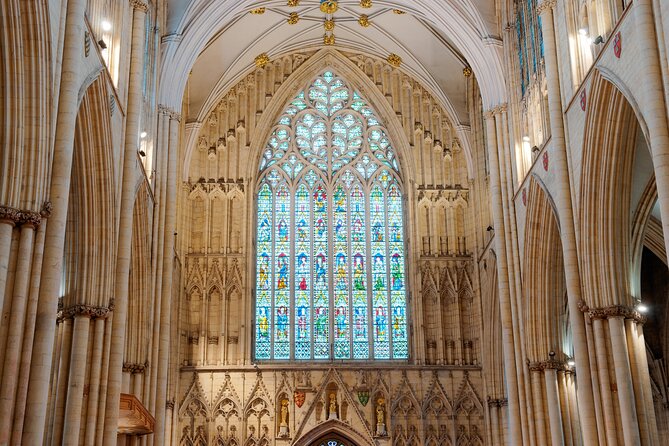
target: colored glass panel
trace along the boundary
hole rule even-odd
[[[276,280],[275,284],[274,307],[275,324],[274,333],[274,359],[290,359],[290,332],[289,328],[290,314],[290,298],[289,281],[291,265],[290,258],[290,232],[291,222],[290,207],[291,207],[289,190],[286,184],[281,184],[276,193],[274,211],[275,224],[276,228],[274,245]]]
[[[314,359],[330,359],[330,315],[329,280],[328,219],[328,195],[323,183],[317,185],[313,194],[313,218],[314,222],[313,239],[314,267],[313,272],[314,280]]]
[[[311,202],[309,190],[305,184],[300,184],[296,195],[295,212],[296,229],[295,234],[295,254],[296,258],[295,279],[295,359],[311,359],[311,291],[312,287],[311,262]]]
[[[273,206],[273,195],[268,184],[264,184],[258,194],[258,218],[257,237],[256,292],[256,357],[260,359],[270,359],[271,312],[272,306],[271,285],[273,281],[272,266],[272,242],[273,236],[272,232],[273,222],[272,212]]]
[[[292,100],[277,121],[261,158],[257,200],[255,358],[259,360],[323,360],[408,359],[403,208],[398,162],[386,132],[373,110],[360,95],[349,88],[343,80],[331,72],[326,72]]]
[[[359,183],[353,186],[350,195],[350,223],[351,255],[353,259],[352,272],[353,341],[353,359],[369,359],[369,339],[368,334],[369,330],[368,303],[367,264],[366,233],[366,213],[365,198],[362,187]]]

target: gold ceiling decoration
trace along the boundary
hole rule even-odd
[[[402,10],[398,9],[393,9],[393,13],[398,15],[402,15],[407,13],[406,12]]]
[[[290,14],[288,20],[287,18],[287,23],[291,25],[297,24],[299,20],[299,16],[297,13],[293,12],[291,13]]]
[[[324,23],[324,27],[325,31],[333,31],[335,27],[335,23],[333,19],[326,19]]]
[[[335,13],[338,9],[338,1],[334,0],[321,0],[320,5],[320,9],[323,13],[327,14],[331,14]]]
[[[473,73],[471,68],[467,66],[468,67],[464,67],[463,71],[463,75],[468,78],[469,77],[473,74],[471,73]]]
[[[335,37],[333,34],[327,35],[329,34],[325,34],[323,38],[323,43],[326,45],[334,45],[335,43]]]
[[[371,8],[372,6],[372,0],[361,0],[360,2],[360,6],[363,8]]]
[[[402,58],[398,55],[394,53],[391,53],[387,58],[387,62],[392,66],[396,68],[399,68],[402,62]]]
[[[266,10],[266,8],[264,7],[260,7],[251,10],[250,13],[256,15],[264,14]]]
[[[270,61],[270,59],[267,53],[262,53],[255,57],[255,63],[256,67],[260,68],[264,68]]]
[[[368,27],[372,24],[371,23],[367,15],[366,14],[362,14],[359,18],[358,21],[359,25],[363,27]]]
[[[288,0],[287,2],[287,6],[292,7],[300,6],[299,5],[300,0]]]

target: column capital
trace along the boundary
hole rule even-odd
[[[625,305],[613,305],[605,307],[595,308],[590,308],[583,302],[579,307],[582,311],[588,315],[590,319],[600,319],[604,320],[612,318],[617,318],[630,319],[640,324],[644,324],[647,320],[646,316],[642,315],[636,308]]]
[[[41,211],[39,212],[18,209],[8,206],[0,206],[0,222],[5,221],[13,226],[28,225],[38,228],[43,218],[49,218],[52,208],[51,203],[47,201],[44,204]]]
[[[570,369],[569,365],[566,362],[554,359],[547,359],[549,360],[542,361],[532,362],[528,364],[529,371],[543,371],[548,370],[565,371],[569,371]]]
[[[142,363],[135,363],[125,362],[123,365],[123,372],[127,373],[136,374],[143,374],[146,370],[148,367],[148,362]]]
[[[536,11],[537,15],[541,15],[543,13],[551,11],[556,7],[557,1],[555,0],[544,0],[536,7]]]
[[[487,110],[483,112],[484,119],[490,119],[494,117],[494,116],[502,113],[506,113],[508,109],[508,104],[506,103],[502,103]]]
[[[171,120],[181,121],[181,114],[177,112],[173,109],[170,107],[163,105],[158,105],[158,112],[161,114],[167,115]]]
[[[67,307],[62,307],[62,300],[59,304],[59,310],[57,315],[57,319],[60,323],[63,320],[78,317],[87,317],[93,319],[101,318],[103,319],[108,317],[113,310],[113,302],[107,307],[82,304],[71,305]]]
[[[496,399],[488,398],[487,403],[489,407],[496,407],[500,408],[508,405],[508,399],[506,398],[500,398]]]
[[[133,9],[136,10],[146,13],[148,12],[148,4],[140,0],[130,0],[130,4]]]

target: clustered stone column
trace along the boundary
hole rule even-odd
[[[53,204],[53,209],[46,232],[37,310],[35,324],[35,333],[41,334],[34,338],[23,435],[23,444],[41,444],[43,440],[47,408],[45,396],[49,394],[49,389],[54,343],[54,316],[57,310],[57,302],[62,279],[63,257],[73,156],[75,126],[78,109],[78,96],[81,79],[80,66],[80,57],[84,50],[84,16],[86,5],[86,0],[70,0],[67,5],[62,61],[62,69],[51,175],[50,199]]]
[[[142,81],[144,70],[145,20],[149,5],[138,0],[130,0],[133,11],[132,30],[125,140],[123,162],[123,172],[120,213],[115,285],[116,295],[115,310],[112,316],[112,333],[105,417],[104,444],[116,444],[120,392],[122,383],[122,367],[124,354],[127,317],[131,248],[136,178],[136,172],[138,165],[138,153],[139,130],[143,99],[142,94]]]
[[[500,178],[500,163],[498,153],[498,146],[496,122],[499,118],[500,109],[494,109],[485,113],[486,130],[490,165],[490,185],[492,210],[495,227],[499,235],[495,238],[497,261],[501,321],[502,323],[503,348],[506,365],[506,384],[508,395],[508,404],[509,440],[510,444],[519,444],[523,443],[524,438],[521,426],[521,416],[522,408],[520,403],[518,369],[515,358],[515,340],[512,313],[507,254],[504,233],[505,226],[502,193],[502,182]]]
[[[556,197],[560,226],[565,275],[567,287],[568,302],[575,357],[579,372],[579,385],[577,386],[580,423],[585,444],[594,444],[598,441],[593,396],[591,384],[589,358],[584,320],[578,309],[578,304],[581,299],[581,284],[578,261],[573,207],[569,176],[569,172],[561,98],[561,89],[558,68],[558,58],[553,11],[556,5],[556,0],[544,0],[538,7],[537,11],[541,18],[543,34],[551,134],[551,154],[555,171],[559,178],[560,187]]]

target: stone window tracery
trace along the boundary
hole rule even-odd
[[[362,97],[333,72],[327,70],[296,96],[287,106],[274,127],[260,162],[260,177],[257,185],[255,355],[256,360],[408,360],[403,203],[403,188],[398,161],[386,131],[374,111]]]

